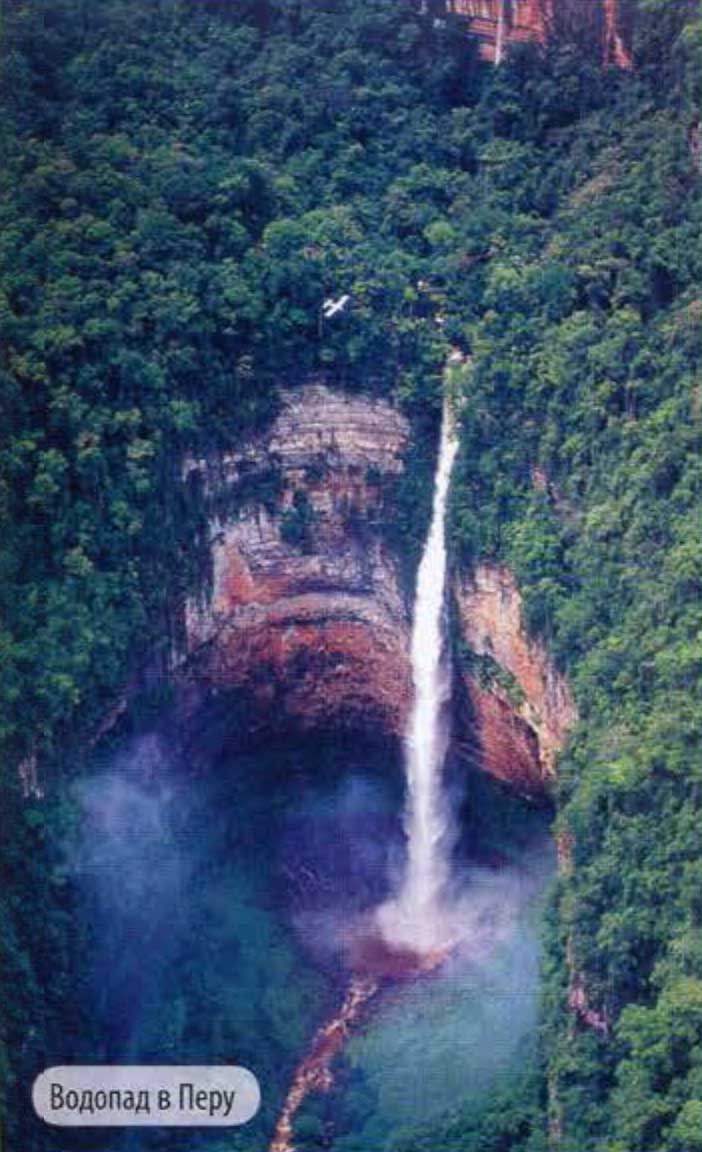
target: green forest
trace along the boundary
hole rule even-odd
[[[205,512],[198,490],[182,480],[185,456],[228,448],[272,419],[279,387],[321,376],[341,388],[390,398],[420,427],[437,427],[446,359],[460,349],[461,447],[449,513],[452,554],[465,569],[488,557],[516,574],[530,632],[544,641],[571,685],[580,720],[557,766],[555,830],[564,855],[547,911],[538,1056],[478,1110],[446,1116],[445,1124],[396,1134],[387,1152],[702,1152],[702,586],[701,340],[702,324],[702,12],[696,0],[630,0],[634,68],[603,69],[598,45],[574,21],[543,48],[513,45],[499,69],[480,62],[476,40],[437,0],[3,0],[1,37],[0,318],[0,754],[3,766],[2,1037],[3,1134],[7,1152],[42,1152],[56,1145],[25,1140],[10,1101],[17,1085],[33,1077],[51,1038],[80,1027],[80,990],[70,986],[71,956],[82,947],[62,859],[77,819],[66,793],[103,718],[148,662],[158,664],[178,641],[178,606],[207,579]],[[413,557],[428,496],[421,459],[402,481],[393,530]],[[353,301],[339,323],[320,318],[321,301],[344,292]],[[586,989],[588,1019],[568,1006],[574,978]]]

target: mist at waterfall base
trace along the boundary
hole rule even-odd
[[[130,1152],[154,1148],[226,1150],[265,1148],[294,1069],[317,1027],[337,1009],[349,980],[348,934],[391,895],[392,878],[405,856],[402,811],[404,784],[401,748],[383,742],[319,737],[240,752],[224,745],[197,774],[171,754],[167,719],[157,731],[135,736],[111,757],[103,756],[76,788],[82,834],[71,865],[92,942],[75,977],[99,1046],[75,1033],[63,1058],[68,1062],[243,1063],[256,1072],[263,1089],[262,1113],[242,1131],[168,1130],[84,1131],[75,1147]],[[466,929],[452,957],[428,978],[398,983],[381,996],[335,1066],[334,1088],[326,1095],[309,1097],[299,1113],[299,1152],[317,1147],[310,1133],[333,1130],[335,1150],[383,1149],[399,1128],[438,1116],[483,1094],[519,1063],[535,1027],[535,997],[523,994],[537,983],[536,899],[553,865],[545,818],[476,776],[469,784],[461,823],[472,826],[454,850],[454,881]],[[481,837],[478,810],[488,823]]]

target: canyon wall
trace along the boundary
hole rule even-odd
[[[291,722],[303,730],[324,727],[402,732],[410,699],[409,611],[400,587],[398,565],[383,539],[381,524],[393,513],[385,507],[386,481],[403,469],[402,456],[410,432],[405,418],[387,403],[335,392],[319,383],[281,392],[281,411],[267,433],[219,462],[192,461],[187,469],[199,471],[211,502],[221,510],[211,520],[212,587],[201,603],[189,603],[186,616],[188,672],[206,693],[237,689],[247,694],[253,727],[260,716],[267,729]]]
[[[234,692],[246,702],[246,724],[252,733],[280,728],[355,730],[403,736],[411,696],[410,607],[399,580],[399,558],[392,554],[382,527],[394,513],[389,488],[402,469],[410,431],[405,417],[385,402],[334,391],[320,382],[281,392],[280,412],[268,431],[222,459],[189,461],[186,472],[197,474],[210,507],[211,584],[201,601],[188,603],[185,616],[186,652],[180,675],[196,704]],[[508,571],[480,564],[471,575],[458,575],[454,590],[463,647],[479,664],[459,662],[465,715],[457,717],[476,766],[528,794],[548,789],[556,755],[575,716],[568,690],[543,648],[526,637],[521,618],[521,600]],[[498,676],[484,675],[488,665]]]
[[[463,664],[462,677],[469,701],[479,761],[487,772],[528,792],[542,792],[553,778],[555,758],[576,718],[575,708],[566,681],[558,672],[543,645],[527,637],[522,620],[521,598],[512,575],[503,566],[480,564],[467,576],[458,576],[455,589],[461,637],[469,658]]]
[[[470,31],[478,37],[480,55],[484,59],[498,64],[502,58],[505,45],[513,43],[530,43],[545,44],[548,33],[548,13],[546,0],[514,0],[510,3],[505,0],[449,0],[449,7],[457,14],[469,21]]]
[[[467,20],[471,32],[478,37],[480,53],[483,59],[496,63],[500,63],[507,45],[515,43],[534,43],[544,46],[552,35],[583,36],[598,43],[603,65],[631,68],[631,59],[624,32],[621,0],[448,0],[449,8]]]

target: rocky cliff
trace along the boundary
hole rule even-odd
[[[626,68],[631,67],[631,59],[622,25],[621,0],[449,0],[449,7],[468,21],[471,32],[479,38],[481,57],[492,62],[500,63],[507,45],[514,43],[534,43],[544,46],[551,35],[560,33],[585,35],[599,45],[603,64]]]
[[[555,757],[576,717],[575,709],[567,684],[557,671],[544,647],[527,636],[522,622],[521,598],[512,575],[503,567],[481,564],[468,576],[459,577],[455,583],[461,636],[469,659],[463,662],[463,678],[473,716],[472,721],[480,763],[487,772],[528,792],[542,792],[553,776]]]
[[[224,459],[191,461],[187,471],[199,474],[212,510],[210,526],[212,577],[208,594],[187,606],[185,675],[199,703],[234,692],[246,702],[249,729],[267,731],[291,725],[302,730],[330,728],[402,735],[411,698],[410,607],[401,588],[398,557],[391,553],[382,527],[393,514],[387,484],[401,472],[410,430],[406,419],[386,402],[345,394],[315,383],[293,390],[282,390],[280,412],[267,432]],[[527,793],[544,791],[553,772],[554,759],[576,714],[568,690],[542,646],[527,638],[522,624],[520,596],[506,569],[482,565],[455,580],[455,596],[464,651],[458,670],[465,690],[465,717],[458,718],[479,768]]]
[[[455,13],[468,19],[471,32],[479,38],[479,48],[482,58],[498,64],[502,58],[505,46],[511,43],[530,43],[545,44],[548,35],[547,16],[547,4],[541,0],[484,0],[452,0],[449,5]]]
[[[267,727],[291,723],[304,729],[328,726],[402,732],[410,696],[408,607],[400,589],[397,562],[382,539],[381,524],[392,512],[385,507],[386,480],[400,472],[409,430],[405,417],[386,403],[335,392],[318,383],[281,393],[281,410],[268,433],[218,463],[191,462],[189,468],[200,472],[213,503],[221,507],[211,524],[213,580],[209,597],[188,606],[186,626],[189,670],[206,692],[236,689],[245,693],[251,706],[251,725],[260,717]]]

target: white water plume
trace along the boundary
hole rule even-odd
[[[445,632],[445,589],[447,565],[445,534],[446,507],[451,474],[458,446],[449,401],[444,402],[440,447],[434,485],[432,520],[418,572],[414,607],[411,656],[414,695],[411,715],[405,739],[405,762],[407,786],[405,825],[407,856],[405,873],[398,896],[379,910],[378,919],[383,934],[388,943],[423,951],[444,947],[451,942],[442,901],[448,878],[448,861],[452,838],[451,820],[442,794],[442,774],[449,741],[448,707],[451,689],[451,670]]]

